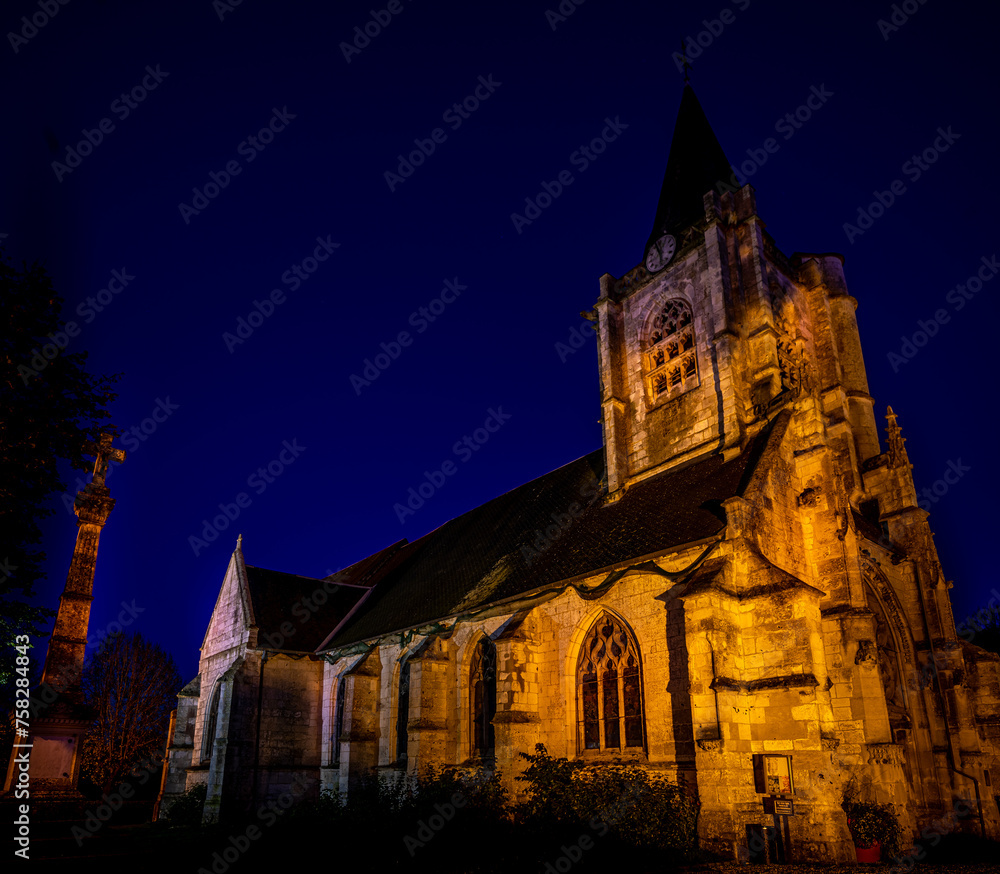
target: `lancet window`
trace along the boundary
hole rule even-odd
[[[410,675],[410,664],[407,660],[400,669],[397,701],[396,742],[396,758],[398,763],[405,763],[407,758],[409,709]]]
[[[337,685],[335,706],[334,727],[333,735],[331,739],[332,747],[332,767],[339,767],[340,763],[340,738],[344,730],[345,697],[346,689],[346,678],[342,676],[339,680]]]
[[[202,761],[206,763],[210,762],[217,730],[217,718],[220,699],[221,681],[217,681],[212,692],[209,708],[207,712],[203,727]]]
[[[472,718],[471,733],[471,746],[473,755],[479,757],[485,762],[493,759],[495,755],[495,745],[493,721],[496,711],[497,690],[496,673],[497,650],[495,645],[489,638],[483,637],[476,648],[473,660],[470,682],[470,710]]]

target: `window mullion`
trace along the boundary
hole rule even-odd
[[[599,742],[598,749],[602,750],[606,748],[606,738],[604,720],[604,693],[600,666],[598,665],[595,672],[598,710]]]
[[[627,740],[626,733],[626,712],[624,690],[624,671],[619,669],[617,679],[617,687],[619,706],[619,749],[623,750],[626,749]]]

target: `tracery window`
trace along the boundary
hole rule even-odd
[[[497,692],[496,671],[497,652],[495,644],[488,638],[484,637],[479,642],[474,653],[470,683],[470,708],[472,720],[471,731],[471,746],[472,754],[481,758],[484,762],[495,757],[495,738],[493,721],[496,711]]]
[[[644,748],[644,722],[639,651],[633,637],[622,621],[605,612],[592,626],[584,641],[577,670],[578,712],[580,744],[584,750]]]
[[[407,758],[409,710],[410,664],[408,660],[401,666],[399,678],[396,735],[396,762],[405,763]]]
[[[681,299],[669,299],[664,305],[653,321],[643,345],[643,365],[649,398],[654,402],[682,393],[698,385],[697,360],[694,338],[693,318],[689,304]]]

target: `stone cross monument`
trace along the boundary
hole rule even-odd
[[[75,501],[78,529],[76,545],[47,651],[41,683],[32,697],[29,773],[32,797],[76,799],[80,762],[80,744],[92,721],[92,715],[85,706],[80,685],[84,663],[98,544],[101,531],[115,505],[105,482],[109,461],[124,462],[125,452],[112,446],[112,435],[103,433],[97,446],[92,481],[77,494]],[[25,739],[18,737],[4,787],[8,792],[17,778],[15,763],[17,754],[23,754]]]

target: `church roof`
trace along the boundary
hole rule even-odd
[[[675,231],[702,218],[704,214],[703,198],[706,193],[715,189],[720,181],[729,181],[733,172],[727,159],[690,84],[685,84],[671,143],[669,155],[652,230],[643,253],[664,233]]]
[[[604,470],[603,450],[596,451],[465,513],[412,543],[401,542],[366,581],[373,593],[343,626],[322,648],[335,648],[482,609],[497,602],[717,535],[726,526],[721,501],[740,494],[768,438],[766,430],[737,457],[727,462],[718,454],[630,486],[617,502],[604,504],[598,493]]]
[[[332,631],[337,628],[356,606],[363,601],[369,591],[366,587],[296,575],[252,566],[244,565],[253,614],[260,641],[269,648],[303,652],[314,652]]]

